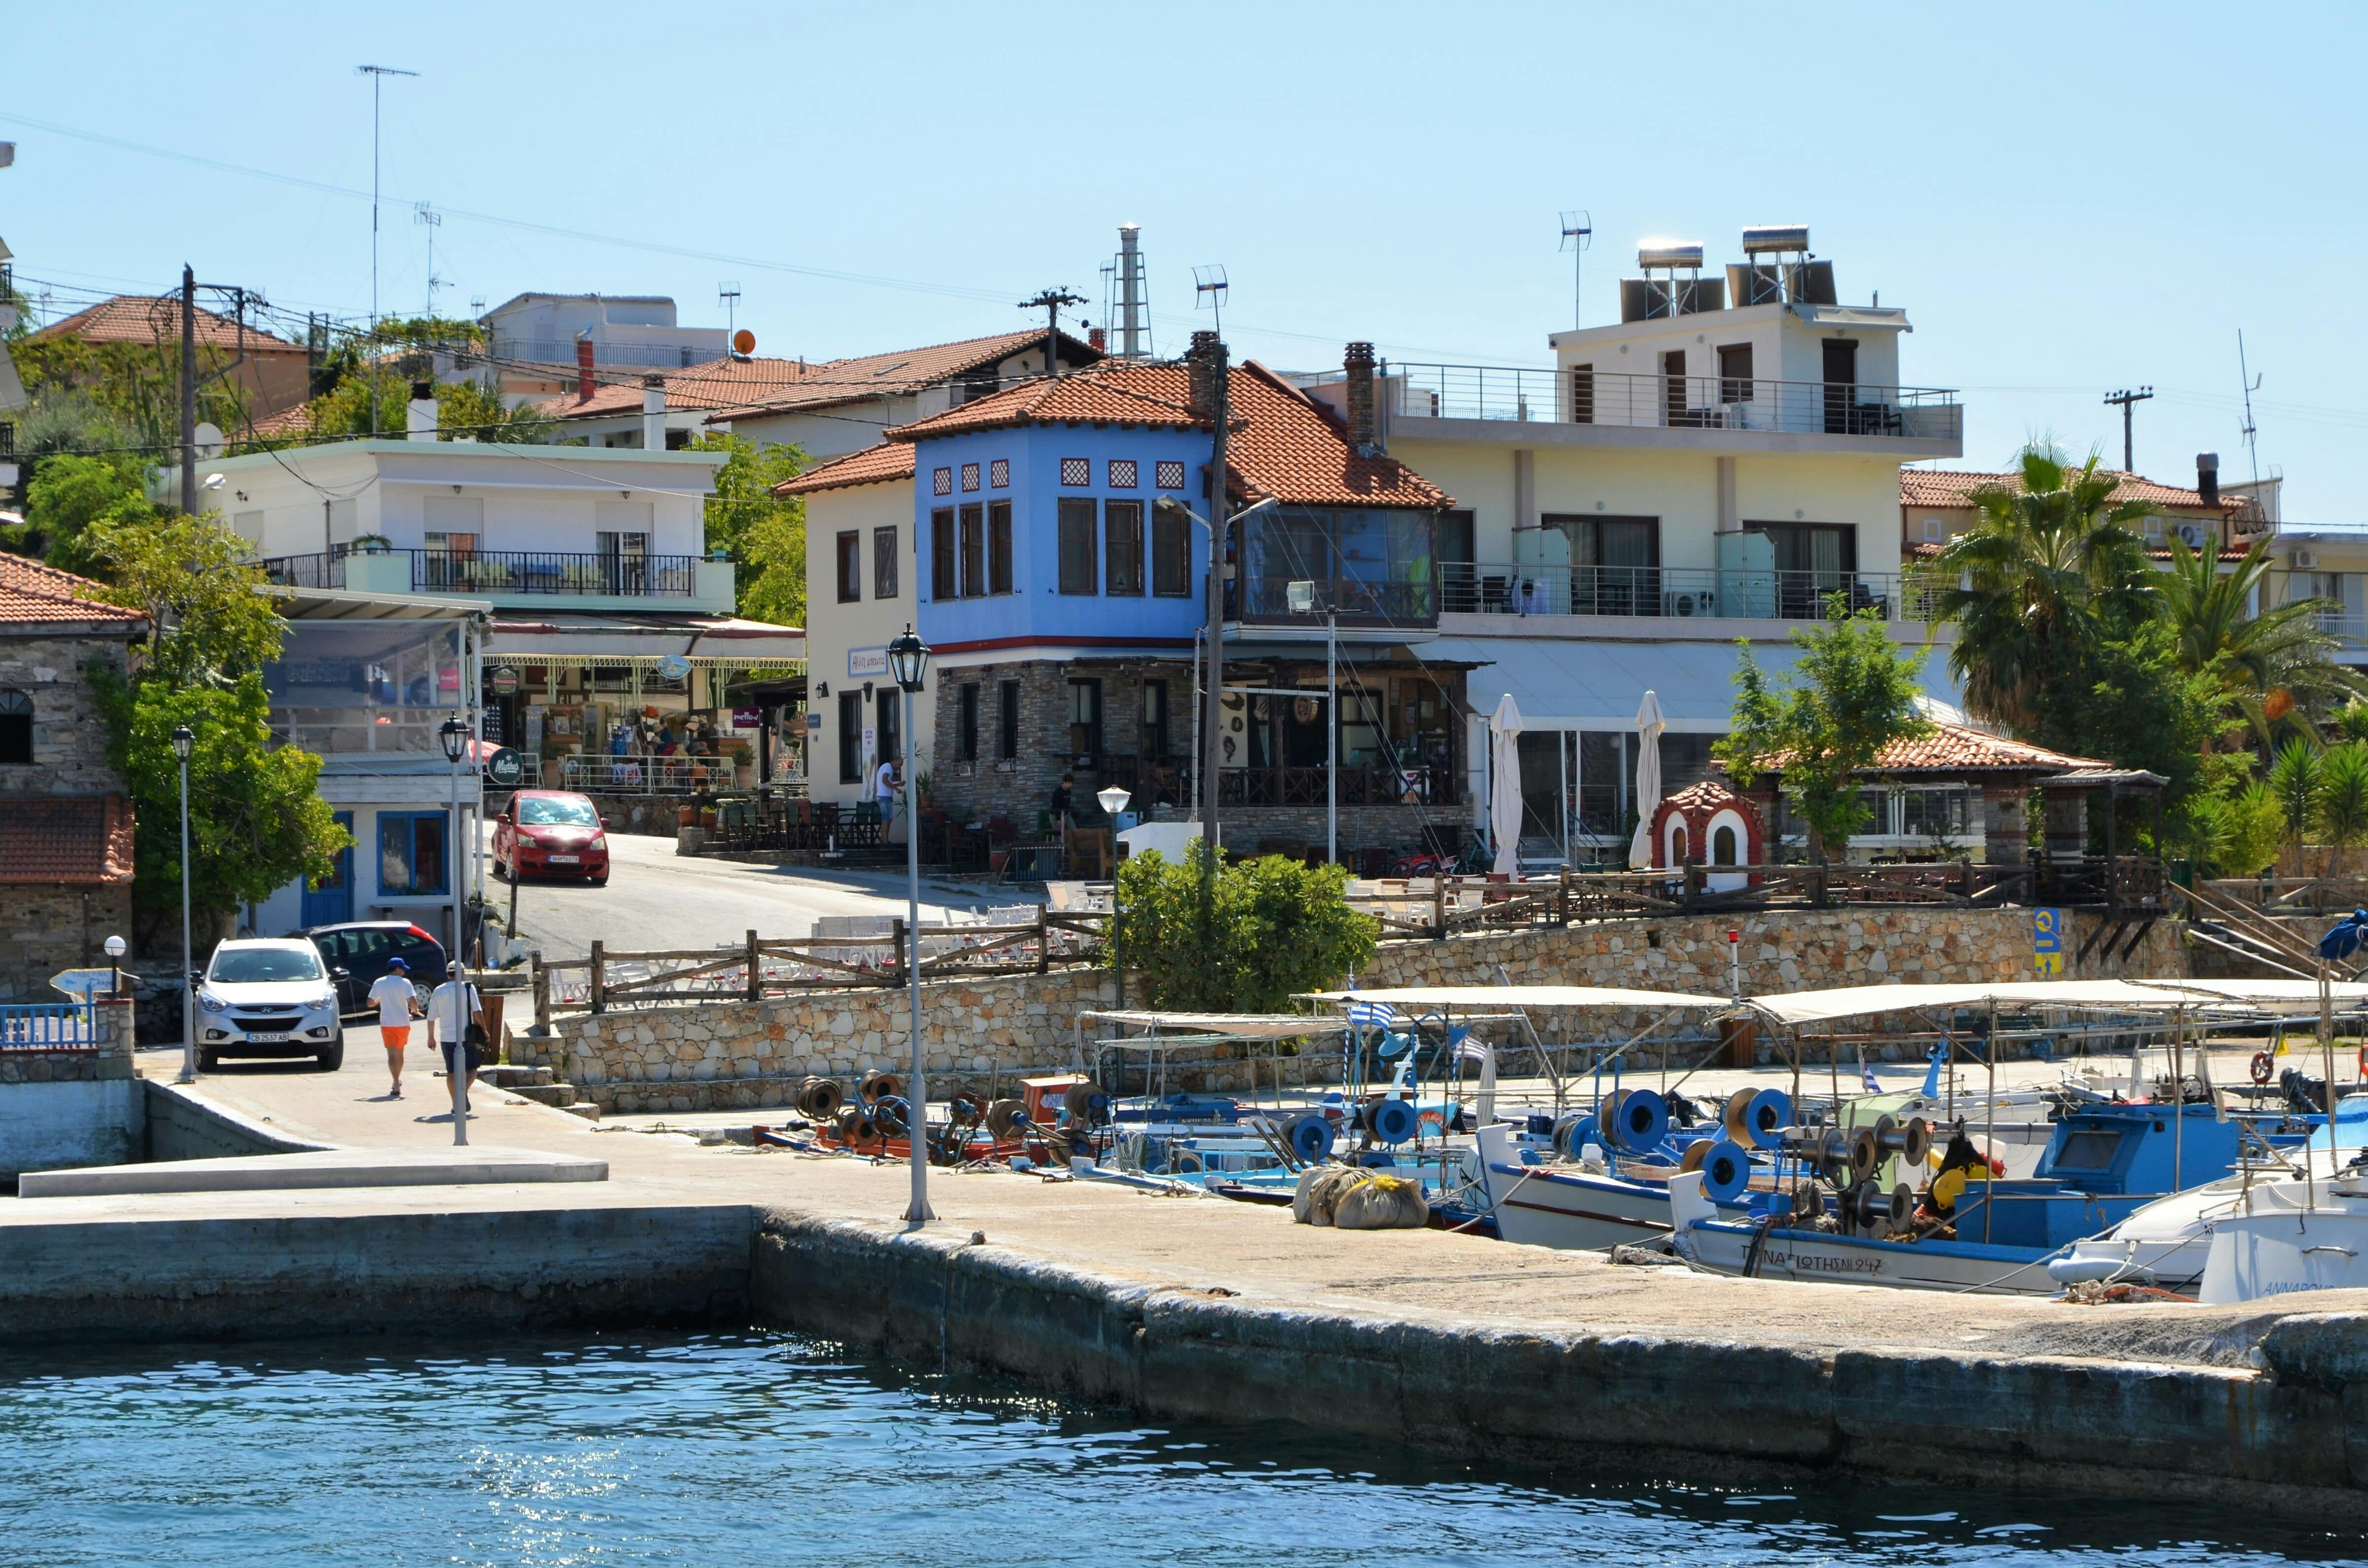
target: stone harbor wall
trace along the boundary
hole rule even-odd
[[[1742,983],[1748,994],[1872,983],[2036,979],[2031,910],[1848,909],[1600,924],[1382,945],[1360,986],[1594,983],[1725,996],[1731,984],[1726,931],[1741,930]],[[908,994],[882,988],[818,991],[780,998],[562,1016],[550,1041],[512,1035],[511,1060],[549,1067],[607,1111],[689,1111],[784,1105],[809,1074],[853,1081],[869,1070],[906,1071]],[[923,989],[928,1072],[944,1083],[984,1090],[994,1075],[1054,1068],[1075,1062],[1076,1013],[1113,1002],[1109,971],[1076,970],[928,983]],[[2066,964],[2071,977],[2185,974],[2184,954],[2168,921],[2149,930],[2127,963]],[[1539,1013],[1531,1022],[1550,1042],[1642,1028],[1650,1018],[1590,1010],[1563,1017]],[[1222,1061],[1176,1081],[1175,1087],[1238,1090],[1273,1082],[1274,1062],[1262,1053],[1235,1066]],[[1337,1057],[1319,1050],[1282,1065],[1286,1080],[1325,1079]],[[1871,1059],[1921,1053],[1911,1046],[1868,1048]],[[2076,921],[2069,947],[2075,953],[2092,927]],[[1777,1060],[1776,1043],[1763,1037],[1759,1059]]]
[[[15,1047],[0,1053],[0,1177],[11,1178],[27,1170],[126,1163],[141,1157],[146,1119],[141,1085],[134,1075],[129,999],[100,1000],[94,1007],[90,1040],[72,1049],[50,1051]]]

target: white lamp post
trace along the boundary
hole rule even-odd
[[[188,796],[188,771],[195,736],[188,725],[180,725],[172,733],[171,744],[178,763],[180,795],[180,851],[182,889],[183,966],[183,1007],[184,1061],[178,1083],[194,1083],[198,1076],[194,994],[195,983],[190,909],[191,870],[189,854]]]
[[[1116,1006],[1123,1011],[1126,1005],[1124,986],[1116,864],[1116,820],[1131,801],[1131,792],[1115,785],[1098,791],[1096,799],[1112,822],[1111,908],[1110,929]]]
[[[921,1028],[920,984],[922,949],[919,917],[918,826],[914,787],[914,697],[922,687],[930,651],[909,625],[903,633],[889,643],[886,653],[892,674],[903,694],[902,734],[908,846],[908,973],[912,1064],[906,1096],[911,1173],[911,1198],[905,1218],[917,1224],[935,1219],[928,1199],[927,1095],[925,1080],[925,1051]]]
[[[450,978],[457,982],[457,1014],[452,1054],[446,1058],[452,1094],[455,1146],[468,1144],[466,1122],[468,1115],[468,1078],[465,1039],[471,1014],[468,968],[466,962],[464,916],[460,890],[460,806],[459,787],[461,757],[471,734],[467,724],[455,713],[439,727],[438,738],[450,767],[450,824],[447,836],[447,880],[454,893],[453,949]]]

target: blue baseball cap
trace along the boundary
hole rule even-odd
[[[407,962],[400,958],[395,958],[389,960],[388,968],[392,971],[398,970],[407,971]]]

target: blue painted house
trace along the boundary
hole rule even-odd
[[[909,620],[934,650],[922,710],[917,759],[939,805],[962,823],[1004,818],[1029,835],[1064,771],[1087,815],[1094,792],[1114,783],[1131,790],[1136,809],[1188,807],[1194,795],[1200,640],[1205,618],[1212,427],[1201,364],[1112,360],[1055,380],[1031,379],[890,432],[884,446],[822,466],[784,488],[807,496],[813,702],[817,718],[808,771],[817,796],[853,799],[874,757],[892,752],[895,722],[876,652]],[[1342,848],[1410,846],[1426,822],[1460,816],[1463,669],[1422,659],[1439,616],[1432,559],[1438,514],[1451,498],[1381,451],[1371,437],[1372,351],[1351,345],[1346,417],[1255,362],[1232,371],[1228,490],[1235,511],[1272,497],[1280,506],[1236,525],[1226,546],[1224,759],[1217,786],[1230,846],[1323,842],[1325,703],[1290,694],[1325,690],[1326,607],[1338,628]]]

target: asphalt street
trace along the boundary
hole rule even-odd
[[[606,887],[529,880],[518,888],[518,929],[552,960],[585,956],[596,938],[614,950],[656,950],[709,947],[741,940],[752,927],[767,939],[803,938],[820,915],[903,915],[907,909],[905,880],[901,873],[788,869],[676,855],[672,838],[611,834],[611,877]],[[949,910],[972,917],[993,906],[1042,902],[1017,889],[951,881],[923,873],[922,917],[941,919]],[[506,910],[512,890],[487,871],[487,898]]]

